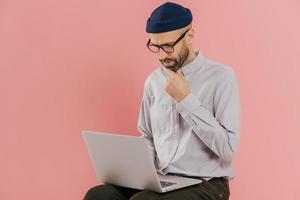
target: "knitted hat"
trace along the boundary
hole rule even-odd
[[[157,33],[166,32],[182,28],[188,25],[192,22],[192,14],[190,10],[178,4],[170,2],[166,2],[155,9],[151,14],[147,21],[146,28],[146,32],[149,33]]]

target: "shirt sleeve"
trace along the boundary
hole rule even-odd
[[[153,141],[152,131],[151,126],[150,111],[151,99],[146,90],[146,86],[144,86],[144,90],[142,100],[140,105],[140,109],[139,114],[137,128],[141,134],[141,137],[144,138],[145,141],[150,151],[151,157],[153,158],[153,162],[155,161],[156,153]]]
[[[238,87],[233,70],[228,71],[225,76],[225,80],[217,87],[214,96],[213,104],[214,108],[214,113],[212,113],[204,107],[194,94],[190,93],[186,98],[176,104],[176,109],[192,128],[194,132],[205,144],[211,150],[219,157],[223,160],[230,162],[233,158],[239,142],[240,128],[240,104]]]

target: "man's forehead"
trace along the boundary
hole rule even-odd
[[[157,33],[152,33],[148,34],[151,41],[151,43],[159,45],[163,44],[172,43],[177,39],[178,35],[178,31],[169,31],[171,32]]]

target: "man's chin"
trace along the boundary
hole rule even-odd
[[[179,68],[175,66],[166,66],[164,65],[165,68],[173,71],[174,72],[176,72]]]

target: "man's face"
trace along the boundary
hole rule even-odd
[[[185,38],[184,38],[178,42],[174,47],[174,52],[171,53],[167,53],[161,49],[158,53],[159,59],[163,66],[175,72],[180,68],[181,68],[183,64],[187,58],[189,54],[189,49],[185,42]],[[167,32],[163,33],[160,33],[150,34],[151,43],[156,45],[171,44],[179,38],[182,33],[182,31],[176,30],[174,31]]]

